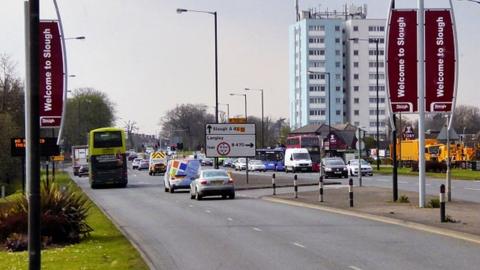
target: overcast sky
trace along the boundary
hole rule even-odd
[[[92,87],[105,92],[116,105],[120,126],[124,121],[133,120],[137,122],[141,132],[152,133],[160,131],[159,120],[166,111],[182,103],[202,103],[210,106],[209,111],[214,112],[214,48],[213,15],[193,13],[176,14],[176,8],[218,11],[219,65],[219,103],[230,103],[230,115],[243,115],[243,97],[231,97],[229,93],[242,91],[245,87],[265,89],[265,114],[274,118],[283,117],[288,118],[288,26],[293,23],[295,17],[293,0],[66,0],[58,0],[66,37],[86,36],[86,40],[67,40],[69,73],[78,76],[69,80],[69,88]],[[480,100],[477,89],[480,36],[478,29],[480,22],[480,5],[464,1],[455,1],[460,57],[460,69],[458,103],[478,106]],[[18,75],[23,77],[25,72],[23,0],[0,0],[0,53],[9,54],[17,64]],[[368,4],[368,18],[387,18],[388,0],[354,0],[345,3]],[[341,9],[345,1],[331,0],[300,0],[300,9],[315,8]],[[260,93],[249,93],[248,98],[248,115],[261,116]],[[41,19],[55,19],[53,0],[41,0]],[[416,6],[416,0],[400,0],[400,5]],[[439,2],[446,3],[448,1],[426,0],[426,5]],[[219,108],[225,110],[225,105]]]

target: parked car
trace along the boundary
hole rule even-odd
[[[298,171],[312,171],[312,163],[311,158],[307,149],[305,148],[287,148],[285,152],[285,157],[284,161],[285,171],[286,172],[290,171],[294,173]]]
[[[261,171],[265,172],[266,171],[266,167],[264,163],[260,160],[249,160],[248,163],[248,169],[251,171]]]
[[[132,169],[138,169],[140,164],[140,161],[143,159],[139,158],[135,158],[134,160],[133,158],[132,165]]]
[[[136,152],[130,152],[130,153],[127,158],[129,160],[127,161],[132,161],[139,156],[137,154]]]
[[[322,159],[322,169],[326,178],[331,177],[336,177],[340,178],[345,177],[343,178],[348,178],[348,171],[347,167],[342,159],[337,157],[332,157],[334,158],[326,158]]]
[[[142,170],[144,169],[148,170],[149,168],[149,160],[147,159],[142,159],[139,164],[138,169],[138,170]]]
[[[228,197],[231,199],[235,199],[235,191],[233,179],[231,179],[227,172],[223,169],[210,169],[208,170],[201,170],[198,178],[191,182],[190,187],[190,195],[191,199],[195,199],[200,200],[206,196],[210,196],[221,195],[224,199]]]
[[[78,174],[76,174],[80,177],[84,176],[88,176],[89,174],[89,168],[88,164],[83,164],[79,167],[78,172]]]
[[[238,158],[234,164],[234,167],[236,171],[241,170],[239,171],[243,170],[246,170],[246,158]]]
[[[347,167],[348,171],[351,176],[355,176],[358,175],[359,164],[358,159],[353,159],[347,162]],[[370,164],[366,161],[362,159],[360,161],[361,167],[361,171],[362,175],[367,175],[372,176],[373,174],[373,170]]]
[[[228,158],[223,161],[223,166],[226,167],[233,167],[233,165],[234,159]]]
[[[213,159],[209,158],[208,158],[204,157],[206,158],[201,159],[201,165],[204,166],[213,166]]]

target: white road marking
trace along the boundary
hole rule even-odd
[[[206,213],[211,213],[211,211],[209,210],[205,210]]]
[[[262,231],[260,228],[254,227],[253,226],[253,230],[260,232]]]
[[[363,270],[361,268],[354,266],[350,266],[348,267],[354,270]]]
[[[463,189],[469,190],[480,191],[480,189],[476,188],[467,188],[469,187]]]
[[[226,219],[229,221],[233,221],[233,219],[229,217],[229,218]]]
[[[194,205],[189,205],[189,207],[194,207]]]
[[[379,179],[377,179],[377,181],[382,182],[391,182],[389,180]]]
[[[398,183],[403,184],[408,184],[408,182],[406,181],[398,181]]]
[[[298,247],[303,248],[307,248],[305,246],[300,244],[296,242],[293,242],[292,244]]]

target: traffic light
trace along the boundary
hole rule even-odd
[[[178,151],[179,150],[183,150],[183,143],[177,143],[176,147]]]

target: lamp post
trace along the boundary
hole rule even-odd
[[[187,12],[193,12],[200,13],[209,14],[214,16],[214,30],[215,62],[215,123],[218,123],[218,70],[218,56],[217,35],[217,12],[199,10],[195,10],[183,9],[179,8],[175,11],[179,14]],[[215,169],[218,169],[218,158],[215,158]]]
[[[210,11],[197,10],[183,9],[179,8],[175,11],[179,14],[187,12],[191,12],[209,14],[214,16],[214,32],[215,54],[215,120],[217,124],[218,122],[218,57],[217,36],[217,13],[215,10],[214,12]],[[218,164],[216,164],[217,168]]]
[[[261,93],[261,106],[262,110],[261,127],[261,144],[262,148],[265,148],[264,141],[264,94],[263,89],[257,89],[245,88],[246,91],[260,91]]]
[[[476,0],[458,0],[461,1],[466,1],[475,3],[480,4],[480,1]]]
[[[380,146],[379,140],[380,142],[379,131],[379,43],[380,39],[378,38],[366,39],[355,38],[351,38],[348,40],[366,41],[370,42],[370,40],[374,42],[376,46],[376,99],[376,150],[377,158],[376,162],[377,166],[377,170],[380,170],[380,163],[379,150]]]
[[[330,141],[331,135],[330,137],[331,131],[331,83],[330,72],[322,72],[308,71],[308,73],[313,74],[322,74],[327,75],[328,83],[328,105],[328,129],[329,133],[328,135],[329,149],[330,154],[331,152],[331,139]]]

